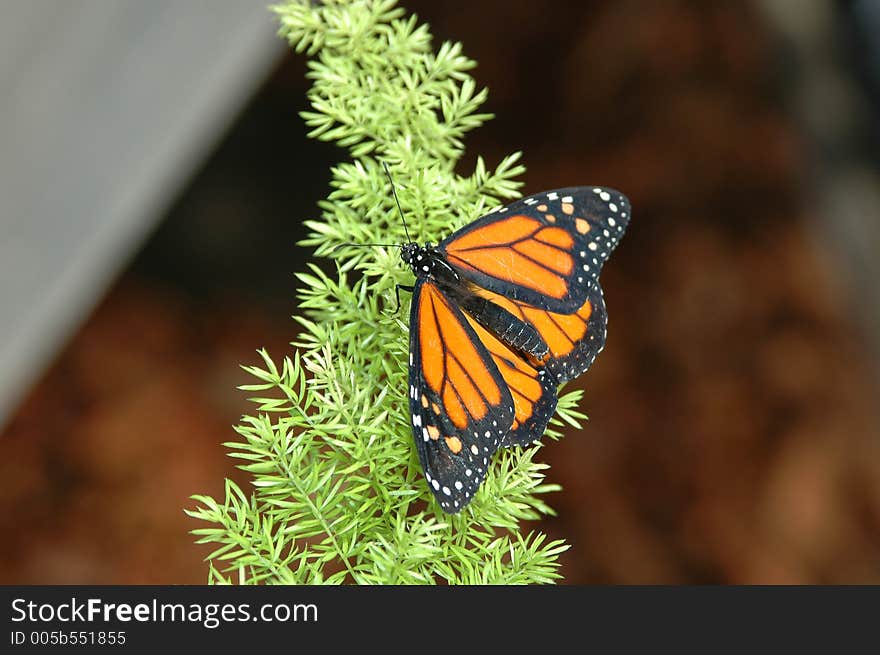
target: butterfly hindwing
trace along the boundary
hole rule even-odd
[[[410,326],[410,412],[417,452],[429,486],[443,509],[451,514],[457,512],[469,502],[485,476],[489,461],[509,431],[514,419],[514,402],[509,389],[490,354],[460,310],[432,280],[422,277],[417,281],[413,293]]]
[[[553,375],[540,366],[533,366],[476,321],[468,317],[477,335],[489,351],[511,394],[514,405],[514,418],[509,430],[500,443],[504,447],[530,444],[540,439],[544,432],[557,404],[557,385]]]
[[[596,284],[591,287],[581,308],[573,314],[557,314],[506,298],[484,290],[476,290],[480,297],[503,309],[515,320],[530,326],[547,346],[546,356],[537,358],[526,352],[516,350],[475,320],[468,317],[477,334],[492,356],[511,393],[516,413],[510,431],[502,441],[502,446],[525,445],[540,440],[556,408],[558,384],[572,379],[587,371],[605,344],[607,318],[601,286]]]
[[[517,319],[531,326],[548,346],[548,354],[542,358],[527,357],[533,366],[544,369],[559,383],[574,379],[589,369],[598,354],[604,347],[607,330],[607,315],[601,286],[597,283],[588,289],[586,299],[576,312],[569,314],[560,314],[509,299],[485,290],[475,290],[479,295],[506,310]]]
[[[588,290],[597,282],[602,266],[621,237],[629,221],[630,207],[627,198],[615,190],[598,187],[570,187],[533,195],[491,212],[459,230],[439,244],[450,265],[463,277],[477,286],[510,299],[555,313],[568,314],[576,312],[586,302]]]

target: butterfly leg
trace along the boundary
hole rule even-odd
[[[414,286],[408,285],[404,285],[396,284],[395,287],[395,294],[396,304],[393,313],[397,313],[400,308],[400,300],[399,296],[400,290],[403,290],[410,293],[414,292]]]

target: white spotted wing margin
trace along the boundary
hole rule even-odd
[[[409,399],[411,426],[418,456],[429,488],[445,513],[458,513],[470,502],[485,477],[494,452],[499,448],[513,421],[513,401],[509,390],[490,355],[456,305],[429,278],[419,278],[413,290],[410,321]]]

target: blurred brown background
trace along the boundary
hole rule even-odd
[[[609,185],[628,193],[634,208],[630,230],[602,275],[610,320],[607,348],[583,379],[587,428],[541,450],[552,480],[565,488],[550,500],[559,513],[539,526],[571,543],[562,571],[568,583],[880,583],[880,420],[878,416],[878,306],[872,245],[876,245],[877,55],[862,3],[720,2],[665,0],[437,3],[414,0],[402,3],[431,24],[436,40],[460,40],[479,64],[474,77],[491,90],[488,107],[498,118],[472,134],[462,170],[472,167],[477,152],[492,162],[519,148],[526,154],[525,192],[573,184]],[[313,216],[340,150],[308,141],[296,112],[305,107],[304,60],[291,54],[284,58],[97,307],[0,431],[0,583],[200,583],[206,580],[205,548],[195,547],[187,531],[197,526],[182,513],[193,493],[221,494],[224,475],[246,484],[220,446],[247,405],[235,386],[248,381],[237,364],[254,362],[258,346],[280,358],[294,334],[294,274],[309,255],[295,246],[302,218]]]

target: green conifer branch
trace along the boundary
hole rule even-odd
[[[443,43],[435,53],[428,27],[396,6],[395,0],[327,0],[320,4],[291,0],[273,8],[280,22],[280,33],[298,51],[310,56],[308,76],[313,82],[308,95],[313,110],[301,113],[312,137],[348,147],[353,160],[332,167],[332,191],[320,204],[321,218],[305,221],[310,233],[303,243],[337,264],[332,277],[313,264],[297,275],[301,310],[294,354],[277,363],[261,349],[262,365],[243,367],[255,380],[241,389],[251,394],[256,409],[235,428],[239,438],[224,445],[254,479],[250,495],[227,479],[224,500],[195,495],[196,507],[186,512],[208,526],[194,530],[198,543],[211,544],[209,579],[210,583],[332,583],[431,584],[548,583],[558,579],[558,555],[569,547],[538,532],[522,534],[519,522],[553,513],[541,497],[559,487],[544,481],[546,466],[535,461],[538,447],[499,451],[478,494],[466,509],[456,516],[443,514],[428,491],[413,447],[406,394],[408,354],[406,306],[392,312],[395,285],[412,281],[395,248],[354,248],[343,244],[354,242],[401,243],[406,238],[380,161],[390,164],[414,240],[437,240],[506,199],[518,196],[519,153],[510,154],[491,170],[480,157],[470,175],[455,174],[465,134],[492,116],[478,112],[487,95],[467,72],[475,66],[457,43]],[[554,424],[579,426],[578,392],[562,394]]]

